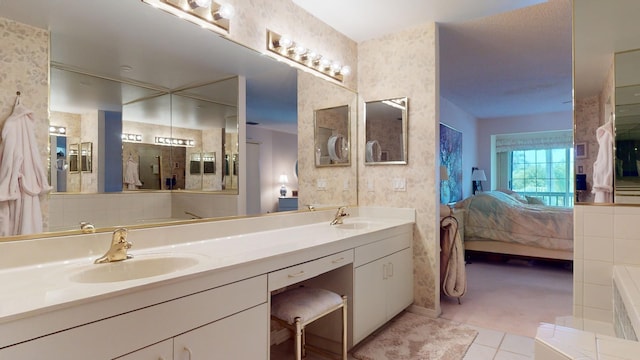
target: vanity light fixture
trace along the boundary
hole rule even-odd
[[[50,135],[65,136],[66,136],[66,127],[60,126],[56,126],[52,125],[50,126],[49,127],[49,131]]]
[[[348,76],[351,72],[350,66],[344,66],[338,61],[334,61],[321,55],[316,51],[308,48],[301,44],[293,41],[288,35],[281,35],[267,29],[267,47],[270,51],[307,68],[323,74],[341,82],[344,80],[344,76]]]
[[[195,140],[189,139],[183,139],[167,137],[155,137],[155,143],[159,145],[174,146],[191,147],[195,146]]]
[[[141,142],[142,140],[142,135],[138,134],[122,133],[121,137],[122,141],[127,142]]]
[[[204,28],[228,35],[230,26],[230,20],[236,12],[231,4],[221,4],[211,0],[142,0],[143,2],[183,19],[187,20]]]

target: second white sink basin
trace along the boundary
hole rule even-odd
[[[70,276],[71,281],[82,283],[100,283],[124,281],[144,278],[162,275],[186,269],[193,266],[197,265],[200,261],[199,257],[187,255],[164,254],[162,255],[143,255],[122,261],[109,263],[88,265],[81,270],[77,271]]]

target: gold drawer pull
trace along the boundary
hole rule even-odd
[[[333,260],[332,263],[339,263],[345,260],[345,258],[344,257],[340,257],[340,258]]]
[[[305,274],[304,270],[301,270],[301,271],[295,274],[289,274],[288,277],[290,278],[294,278],[299,277]]]

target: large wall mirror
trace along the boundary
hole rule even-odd
[[[394,98],[385,100],[365,102],[365,165],[380,164],[406,164],[407,160],[408,98]]]
[[[317,167],[332,166],[350,166],[350,140],[350,129],[349,106],[345,105],[329,108],[314,110],[315,163]]]
[[[578,149],[585,150],[575,156],[577,186],[576,191],[580,194],[580,203],[596,201],[592,193],[594,185],[595,161],[599,159],[601,144],[597,138],[598,129],[603,129],[611,120],[615,137],[614,143],[610,145],[608,155],[603,158],[606,163],[605,173],[611,173],[612,195],[603,202],[640,204],[640,179],[637,166],[640,122],[640,99],[637,95],[640,90],[640,51],[640,24],[637,20],[637,15],[640,11],[640,2],[633,0],[619,0],[613,3],[596,0],[575,0],[574,5],[574,120],[575,124],[574,141]]]
[[[184,210],[193,210],[200,217],[237,216],[242,190],[242,177],[253,175],[242,173],[245,154],[241,153],[244,132],[239,103],[246,104],[246,121],[273,124],[292,113],[297,118],[295,91],[297,70],[289,66],[138,1],[124,1],[115,6],[106,2],[93,3],[62,0],[54,4],[45,0],[30,0],[11,4],[0,2],[0,16],[51,30],[50,115],[50,177],[54,190],[49,199],[48,231],[79,230],[78,220],[105,220],[96,224],[97,228],[163,222],[194,218]],[[151,198],[139,201],[142,211],[125,211],[127,207],[121,205],[141,194],[153,194]],[[114,196],[111,207],[91,203],[92,199]],[[199,159],[201,171],[190,172],[191,159]],[[120,217],[108,222],[107,217],[121,210]],[[181,203],[193,207],[188,209],[176,206],[176,195]],[[118,21],[96,20],[107,14]],[[84,217],[76,220],[68,215],[74,211]],[[294,99],[280,95],[294,93]],[[193,198],[183,195],[197,191]],[[218,208],[222,203],[231,210]],[[209,194],[219,197],[212,202]],[[128,168],[134,176],[128,178]],[[74,13],[64,10],[73,7]],[[86,16],[72,16],[79,12]]]
[[[635,202],[640,195],[640,71],[640,50],[636,49],[615,54],[615,161],[615,198],[617,203]]]

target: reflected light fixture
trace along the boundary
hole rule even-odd
[[[174,146],[188,147],[192,147],[195,146],[195,140],[189,139],[183,139],[167,137],[155,137],[155,143],[159,145]]]
[[[183,19],[187,20],[204,28],[224,34],[228,34],[230,26],[230,20],[236,12],[231,4],[221,4],[211,0],[142,0],[143,2]]]
[[[307,68],[315,71],[341,82],[343,81],[345,76],[351,75],[351,68],[347,65],[343,66],[339,61],[335,61],[325,57],[320,54],[315,50],[308,48],[301,44],[293,41],[289,35],[281,35],[267,29],[267,47],[271,52],[283,57]]]
[[[127,142],[141,142],[142,140],[142,135],[139,134],[123,133],[122,132],[121,137],[122,141]]]
[[[66,136],[66,128],[62,126],[58,126],[52,125],[50,126],[49,127],[49,131],[50,135],[65,136]]]
[[[279,181],[282,185],[280,189],[280,195],[281,197],[285,197],[287,192],[287,189],[285,185],[286,184],[288,183],[288,178],[286,174],[281,174],[279,178]]]

